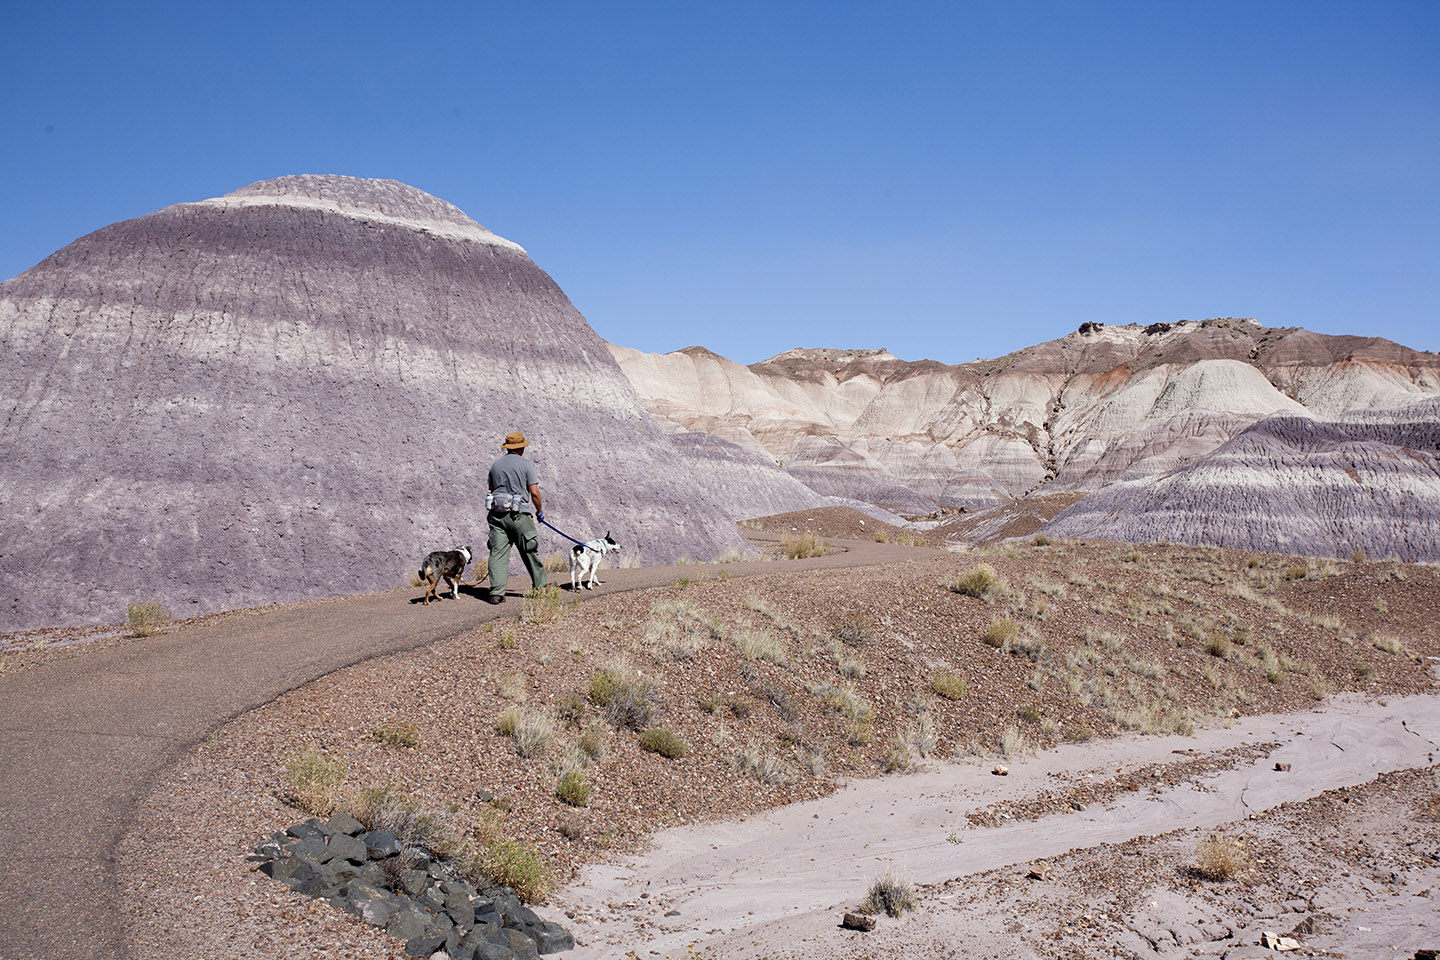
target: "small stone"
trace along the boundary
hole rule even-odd
[[[864,932],[874,931],[876,924],[875,918],[855,913],[845,913],[840,927],[848,929]]]
[[[1291,763],[1276,762],[1274,766],[1274,770],[1280,772],[1289,772],[1291,769]]]
[[[1051,868],[1048,864],[1038,863],[1031,867],[1027,874],[1027,879],[1044,881],[1050,879],[1051,872]]]
[[[992,774],[998,776],[1007,776],[1009,772],[1008,767],[1001,765],[997,765],[992,769]]]
[[[670,910],[664,915],[667,917],[675,917],[681,915],[680,911],[676,910]]]

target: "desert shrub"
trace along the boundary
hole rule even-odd
[[[1377,674],[1377,670],[1372,664],[1361,662],[1355,665],[1354,670],[1355,676],[1359,679],[1366,680],[1374,678]]]
[[[346,763],[342,758],[326,756],[312,747],[290,757],[285,764],[285,773],[290,789],[290,794],[297,807],[318,816],[329,816],[337,807],[346,772]]]
[[[888,871],[885,874],[873,881],[865,899],[859,907],[860,912],[868,914],[884,913],[892,917],[900,917],[905,911],[917,908],[917,899],[914,886],[911,881],[898,878]]]
[[[734,765],[738,772],[751,777],[764,785],[774,785],[786,783],[793,779],[793,775],[783,761],[777,757],[761,751],[759,747],[752,745],[736,756]]]
[[[1033,544],[1038,547],[1043,547],[1051,545],[1053,542],[1049,537],[1042,533],[1038,533],[1033,540]]]
[[[511,737],[520,756],[528,758],[541,755],[546,751],[554,736],[555,726],[550,716],[542,711],[534,711],[517,705],[506,708],[498,717],[496,723],[496,732]]]
[[[932,678],[931,688],[934,693],[948,700],[959,700],[967,696],[969,689],[968,681],[961,675],[949,673],[941,673]]]
[[[1250,870],[1253,864],[1250,855],[1243,842],[1237,838],[1212,833],[1197,845],[1195,868],[1200,875],[1211,880],[1228,880],[1237,878]]]
[[[643,749],[660,755],[669,759],[677,759],[683,757],[688,749],[686,742],[678,735],[672,731],[664,728],[652,728],[641,733],[638,738],[639,744]]]
[[[1000,737],[999,748],[1001,755],[1007,759],[1014,759],[1028,754],[1032,748],[1029,738],[1014,725],[1010,725],[1005,728]]]
[[[782,548],[786,557],[790,559],[799,559],[819,557],[825,554],[829,544],[821,541],[817,534],[811,531],[787,532],[782,539]]]
[[[1017,715],[1022,721],[1034,724],[1039,724],[1043,718],[1041,712],[1036,706],[1029,704],[1025,704],[1017,709]]]
[[[579,770],[571,770],[564,774],[558,783],[556,793],[558,798],[569,805],[578,807],[587,805],[591,790],[583,772]]]
[[[987,627],[982,638],[987,645],[997,648],[1003,648],[1007,643],[1015,638],[1019,629],[1018,622],[1008,617],[998,617],[993,619]]]
[[[1137,549],[1126,552],[1122,557],[1123,561],[1131,563],[1138,563],[1144,559],[1143,553]]]
[[[585,729],[577,739],[577,746],[585,755],[594,760],[603,759],[605,752],[605,741],[603,728],[597,726],[592,726]]]
[[[1308,572],[1308,568],[1301,566],[1292,566],[1285,569],[1283,576],[1286,581],[1293,581],[1306,578]]]
[[[946,584],[947,588],[956,593],[988,601],[1007,592],[1009,587],[990,564],[981,563],[953,581]]]
[[[783,642],[767,631],[746,629],[735,632],[735,642],[742,655],[749,661],[766,660],[782,666],[788,665],[788,657]]]
[[[172,620],[172,611],[157,601],[143,601],[145,602],[128,604],[126,622],[130,636],[137,637],[151,636],[165,627]]]
[[[1378,634],[1372,638],[1372,644],[1374,648],[1392,654],[1399,654],[1403,652],[1404,648],[1400,641],[1388,635],[1382,634]]]
[[[1076,743],[1087,742],[1094,738],[1095,734],[1093,729],[1088,725],[1082,722],[1065,728],[1064,735],[1067,741]]]
[[[412,748],[418,746],[421,741],[421,737],[419,729],[415,724],[407,721],[388,721],[375,726],[370,733],[370,738],[385,745],[400,748]]]
[[[749,717],[753,711],[753,703],[745,698],[735,698],[730,701],[728,705],[730,711],[733,716],[738,719],[745,719]]]
[[[392,831],[405,846],[423,846],[443,857],[455,857],[464,851],[463,830],[457,822],[453,810],[448,808],[426,807],[409,795],[389,785],[364,787],[354,792],[347,801],[347,812],[369,829]]]
[[[654,682],[637,674],[625,665],[616,663],[608,667],[597,669],[592,675],[587,694],[589,700],[600,708],[607,721],[617,727],[628,727],[638,730],[648,722],[653,712]]]
[[[542,588],[529,590],[522,600],[521,611],[521,620],[526,623],[540,625],[552,623],[562,619],[579,601],[578,597],[569,596],[557,586],[548,585]]]
[[[1205,649],[1211,656],[1222,659],[1226,659],[1230,657],[1232,650],[1231,642],[1226,638],[1218,634],[1208,638]]]
[[[852,679],[858,679],[863,678],[866,674],[866,669],[863,661],[857,658],[842,658],[837,664],[837,670],[841,676]]]
[[[545,555],[542,559],[542,564],[545,570],[550,573],[568,573],[569,567],[569,557],[563,552],[557,551]]]
[[[528,903],[541,902],[552,887],[553,877],[549,866],[538,852],[523,843],[508,839],[493,842],[487,845],[473,865],[473,871],[483,875],[496,885],[511,887],[519,898]]]
[[[850,646],[860,646],[874,638],[874,626],[872,621],[861,612],[851,612],[842,616],[832,627],[832,634],[843,643]]]
[[[503,650],[512,650],[516,648],[518,644],[518,638],[514,631],[509,629],[501,630],[501,632],[497,639],[497,646]]]
[[[873,708],[854,690],[824,683],[808,685],[807,690],[814,695],[819,696],[829,708],[851,720],[859,720],[868,719],[873,713]]]
[[[1042,638],[1031,630],[1020,631],[1014,636],[1007,640],[1002,648],[1005,653],[1024,656],[1037,663],[1047,658],[1049,650],[1048,646]]]
[[[675,661],[689,661],[712,640],[722,636],[722,627],[718,620],[703,613],[694,605],[678,598],[661,598],[652,603],[650,620],[646,624],[644,638],[647,643],[658,645]]]
[[[884,530],[879,530],[874,535],[874,541],[880,543],[886,543],[889,541],[890,537],[888,532]]]
[[[938,746],[938,739],[931,713],[926,709],[920,713],[915,720],[908,724],[897,737],[897,742],[907,754],[913,754],[923,758],[928,757],[934,753]]]

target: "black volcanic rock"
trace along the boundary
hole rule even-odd
[[[520,428],[530,437],[551,522],[584,539],[606,528],[649,560],[711,556],[744,545],[728,514],[694,482],[601,341],[555,283],[517,245],[496,236],[447,203],[397,182],[303,175],[258,183],[216,200],[181,204],[91,233],[0,287],[0,500],[0,630],[51,623],[117,622],[129,601],[160,599],[178,615],[402,585],[427,551],[469,544],[484,554],[486,471],[505,433]],[[546,531],[541,551],[569,546]]]

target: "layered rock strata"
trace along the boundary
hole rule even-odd
[[[1124,477],[1068,507],[1043,529],[1051,536],[1091,536],[1124,541],[1172,540],[1270,552],[1349,558],[1358,549],[1370,557],[1420,561],[1440,561],[1440,399],[1432,399],[1400,409],[1358,411],[1333,420],[1281,414],[1258,422],[1212,452],[1167,475]]]
[[[526,431],[553,523],[584,539],[608,528],[651,560],[710,556],[745,547],[728,513],[697,484],[594,332],[558,287],[522,250],[438,199],[396,182],[302,175],[258,183],[217,199],[179,205],[95,231],[0,286],[0,567],[0,629],[122,619],[128,601],[161,600],[182,617],[240,606],[395,587],[430,549],[484,544],[486,471],[507,431]],[[541,550],[565,546],[546,533]]]
[[[981,508],[1038,490],[1096,490],[1127,472],[1153,475],[1172,470],[1216,448],[1258,420],[1273,414],[1330,417],[1354,408],[1403,406],[1440,391],[1440,359],[1378,338],[1324,336],[1299,329],[1269,329],[1249,320],[1223,318],[1196,323],[1113,326],[1086,324],[1082,330],[1001,358],[957,365],[902,361],[883,351],[793,350],[746,368],[696,346],[662,356],[610,347],[650,411],[680,429],[710,433],[774,460],[817,491],[890,505],[910,513],[929,512],[936,504]]]

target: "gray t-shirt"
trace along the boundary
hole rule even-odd
[[[497,507],[501,506],[507,497],[513,498],[519,510],[526,513],[532,512],[532,503],[528,491],[529,485],[538,483],[538,477],[533,462],[525,457],[512,453],[508,453],[495,460],[489,471],[489,487],[495,495]]]

